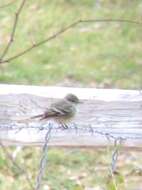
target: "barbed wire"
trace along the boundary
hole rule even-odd
[[[47,147],[50,138],[52,127],[49,123],[49,128],[47,132],[46,132],[44,145],[42,150],[42,154],[40,162],[39,170],[36,181],[35,190],[40,190],[41,185],[43,176],[44,174],[45,168],[46,170],[47,157],[47,153],[48,145]]]
[[[112,156],[111,165],[111,169],[112,173],[115,173],[116,171],[116,164],[118,159],[119,151],[121,144],[121,143],[125,140],[121,138],[117,138],[116,140],[115,138],[114,145],[114,150]]]
[[[140,133],[129,133],[128,131],[124,133],[122,130],[122,132],[116,131],[109,131],[109,129],[112,129],[112,126],[107,123],[107,127],[105,126],[101,126],[100,130],[99,127],[94,127],[93,125],[87,124],[86,125],[82,124],[73,123],[68,126],[67,134],[68,133],[75,133],[78,135],[86,134],[86,136],[89,132],[91,136],[92,135],[97,134],[106,137],[107,139],[112,138],[110,139],[117,140],[115,139],[120,138],[123,140],[129,140],[127,139],[137,140],[142,139],[142,134]],[[61,134],[59,133],[65,132],[62,127],[61,125],[57,125],[54,123],[44,123],[46,124],[37,123],[27,124],[29,125],[25,124],[21,123],[22,124],[17,123],[13,122],[15,123],[10,122],[12,123],[4,124],[0,125],[0,130],[3,131],[15,131],[15,133],[17,133],[21,131],[26,129],[27,131],[34,130],[39,131],[37,132],[43,131],[41,132],[48,130],[51,125],[52,127],[52,133],[57,134],[55,133]],[[103,125],[105,125],[104,122]],[[79,126],[80,125],[82,126]]]
[[[74,132],[78,138],[78,135],[90,134],[91,135],[100,135],[107,139],[108,141],[113,140],[113,152],[111,158],[110,171],[112,176],[116,171],[116,167],[118,159],[120,147],[123,147],[123,142],[124,142],[128,139],[142,139],[142,136],[140,135],[135,137],[133,136],[120,136],[120,134],[117,135],[110,132],[103,132],[89,125],[88,124],[88,127],[81,126],[83,127],[78,127],[77,124],[73,123],[72,125],[68,126],[68,129],[63,129],[62,126],[55,126],[54,124],[50,123],[47,124],[49,125],[46,124],[41,127],[41,126],[35,128],[35,126],[31,126],[27,128],[22,126],[18,132],[26,128],[26,130],[34,129],[45,134],[44,143],[42,151],[42,153],[40,161],[38,173],[36,178],[36,182],[34,190],[40,190],[45,169],[46,169],[47,160],[48,152],[47,154],[48,147],[48,143],[51,138],[52,134],[57,133],[59,134],[63,132],[68,133]],[[26,178],[32,189],[33,189],[33,185],[31,185],[31,182],[27,174],[25,168],[24,170],[23,168],[19,170],[24,171]],[[10,156],[10,159],[13,163],[13,164],[17,166],[17,164],[15,161],[13,162],[11,158],[12,157],[7,154],[6,154],[9,159]],[[15,131],[19,128],[14,129],[14,124],[12,129],[12,131],[15,130]],[[6,150],[4,146],[2,144],[3,149]],[[18,168],[22,168],[21,167],[18,166]]]

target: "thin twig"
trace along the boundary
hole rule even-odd
[[[28,183],[30,187],[30,188],[34,190],[34,188],[29,176],[26,170],[17,164],[15,160],[14,161],[11,155],[7,149],[5,147],[1,141],[0,142],[0,146],[2,147],[3,151],[8,159],[12,162],[15,167],[23,174],[24,174]]]
[[[5,48],[0,57],[0,63],[3,62],[3,58],[5,57],[9,50],[13,42],[14,42],[15,34],[18,22],[20,14],[23,8],[26,1],[27,0],[22,0],[22,1],[16,13],[15,12],[15,17],[11,33],[10,38]]]
[[[142,22],[137,21],[133,20],[123,19],[90,19],[86,20],[78,20],[74,22],[69,25],[58,31],[54,34],[45,39],[40,41],[36,43],[24,50],[20,52],[15,55],[8,58],[4,60],[2,60],[1,59],[0,64],[4,63],[9,62],[21,56],[22,56],[27,53],[39,46],[40,46],[56,38],[70,29],[75,27],[76,26],[81,23],[88,23],[95,22],[93,23],[100,22],[113,22],[118,23],[116,22],[123,23],[127,23],[131,24],[142,25]]]

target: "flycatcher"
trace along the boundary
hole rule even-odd
[[[76,112],[76,105],[80,102],[78,98],[78,97],[73,94],[67,94],[64,98],[56,102],[51,104],[49,108],[42,114],[37,115],[30,118],[31,119],[39,118],[41,122],[41,120],[45,120],[52,119],[63,126],[64,128],[68,128],[67,123],[68,122],[75,116]]]

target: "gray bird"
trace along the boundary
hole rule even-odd
[[[56,102],[51,104],[49,108],[47,108],[45,112],[42,114],[37,115],[30,118],[31,119],[39,118],[41,122],[41,120],[44,120],[52,119],[54,120],[58,123],[62,125],[64,128],[68,128],[67,123],[68,122],[75,116],[76,112],[76,105],[80,102],[78,98],[78,97],[73,94],[67,94],[63,99],[59,100]]]

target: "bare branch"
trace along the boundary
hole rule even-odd
[[[11,33],[10,38],[5,48],[0,57],[0,63],[1,63],[4,57],[5,57],[9,50],[11,46],[14,41],[15,34],[19,18],[21,12],[23,8],[26,1],[27,0],[22,0],[22,1],[16,13],[15,12],[15,17],[14,22]]]
[[[92,23],[101,22],[112,22],[127,23],[131,24],[142,25],[142,22],[137,21],[133,20],[123,19],[89,19],[87,20],[78,20],[74,22],[69,25],[58,31],[54,34],[36,43],[24,50],[20,52],[15,55],[8,58],[4,60],[1,59],[0,62],[0,64],[4,63],[9,62],[21,56],[22,56],[27,53],[39,46],[40,46],[56,38],[70,29],[75,27],[76,26],[81,23],[90,23],[94,22]]]

